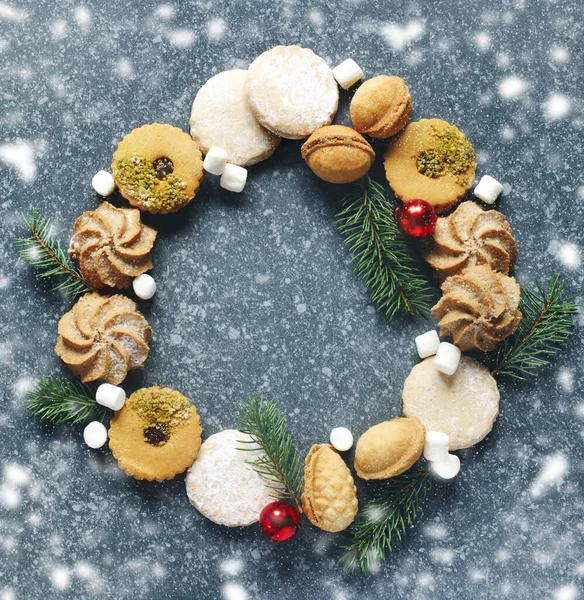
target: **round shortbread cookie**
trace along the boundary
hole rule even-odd
[[[233,164],[244,167],[255,164],[271,156],[280,142],[280,138],[263,127],[254,116],[248,102],[245,89],[247,77],[247,70],[236,69],[219,73],[208,80],[198,92],[193,103],[190,121],[191,136],[198,144],[203,154],[207,154],[211,147],[216,146],[220,147],[228,153],[228,161]]]
[[[211,436],[202,444],[197,459],[187,471],[186,480],[186,489],[189,500],[203,515],[215,523],[232,527],[249,525],[257,521],[263,508],[275,499],[274,490],[267,487],[264,481],[248,463],[260,455],[260,451],[240,450],[247,446],[243,442],[251,437],[236,430],[225,430]]]
[[[455,450],[472,446],[485,438],[491,430],[499,412],[499,393],[496,382],[487,369],[472,358],[462,355],[458,369],[454,375],[448,376],[439,372],[434,365],[434,357],[429,357],[414,367],[405,382],[402,397],[403,401],[404,415],[410,417],[415,416],[420,419],[428,431],[439,431],[449,435],[449,450]]]
[[[339,97],[338,87],[331,70],[325,61],[310,50],[295,46],[278,46],[265,52],[253,61],[249,68],[246,87],[248,100],[255,116],[263,126],[279,136],[291,139],[302,139],[307,137],[318,128],[331,123],[337,110]]]

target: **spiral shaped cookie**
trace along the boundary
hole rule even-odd
[[[68,251],[71,258],[77,263],[84,278],[96,289],[101,289],[106,286],[121,288],[129,288],[133,279],[152,268],[151,251],[157,234],[155,230],[141,223],[140,213],[139,209],[125,209],[117,208],[105,201],[94,211],[87,211],[77,218],[74,225],[74,232]]]
[[[84,382],[102,380],[116,385],[122,382],[130,369],[141,368],[148,355],[152,330],[144,317],[138,310],[135,302],[123,295],[103,296],[92,292],[81,297],[71,310],[63,315],[58,324],[58,337],[55,349],[56,353],[67,365],[74,375]]]
[[[498,343],[516,331],[523,316],[518,309],[520,298],[520,287],[513,278],[494,271],[487,264],[464,269],[460,274],[452,276],[445,280],[441,287],[444,295],[432,309],[433,314],[439,319],[440,335],[446,337],[452,337],[454,343],[463,351],[478,349],[485,351],[492,351]]]
[[[513,237],[511,227],[503,215],[495,210],[485,211],[472,201],[462,203],[450,216],[438,218],[434,231],[432,244],[424,253],[424,258],[435,270],[438,277],[442,279],[460,272],[465,268],[485,264],[495,270],[507,275],[517,259],[518,253],[516,243]]]

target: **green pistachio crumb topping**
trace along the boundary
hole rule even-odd
[[[185,192],[186,183],[171,172],[160,179],[153,163],[138,155],[132,156],[118,160],[113,169],[113,175],[118,186],[147,209],[164,210],[170,211],[187,204],[189,200]]]
[[[190,418],[190,403],[183,395],[176,391],[166,388],[153,387],[141,389],[132,394],[132,406],[144,421],[144,441],[158,446],[164,445],[174,431],[185,423]],[[152,432],[156,432],[160,435],[153,436]]]
[[[466,138],[456,127],[452,125],[442,130],[434,128],[433,135],[436,139],[436,143],[417,156],[417,170],[422,174],[432,178],[436,178],[448,173],[458,176],[460,183],[466,183],[466,178],[462,177],[475,163],[476,157],[471,144]]]

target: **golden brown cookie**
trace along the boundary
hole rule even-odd
[[[125,379],[128,370],[142,368],[149,352],[148,344],[152,335],[152,330],[143,316],[138,310],[135,302],[123,295],[101,296],[97,292],[82,296],[71,310],[64,314],[58,325],[58,337],[55,349],[56,353],[67,365],[74,375],[84,382],[101,380],[117,385]]]
[[[304,473],[304,487],[302,497],[302,504],[306,515],[313,525],[325,531],[336,532],[344,530],[353,522],[358,510],[358,503],[356,489],[350,471],[341,457],[329,444],[313,446],[306,457]]]
[[[391,141],[384,157],[385,172],[389,183],[396,196],[404,202],[420,198],[431,204],[437,212],[443,212],[455,204],[463,197],[472,184],[476,167],[476,156],[469,141],[455,126],[439,119],[422,119],[409,125]]]
[[[214,146],[220,147],[228,153],[228,162],[236,165],[246,167],[257,163],[271,156],[279,144],[281,139],[261,125],[251,111],[245,89],[247,77],[247,70],[236,69],[217,74],[208,80],[199,90],[193,103],[190,121],[191,135],[205,155]]]
[[[302,156],[312,171],[320,178],[331,183],[341,184],[355,181],[364,175],[370,168],[375,158],[375,152],[363,136],[351,128],[339,125],[329,125],[315,130],[302,147]]]
[[[472,446],[482,440],[490,432],[497,417],[499,409],[499,393],[496,382],[487,369],[472,358],[462,355],[457,371],[451,376],[444,375],[437,370],[434,364],[434,357],[427,358],[415,366],[405,381],[402,395],[404,415],[408,417],[418,417],[428,431],[438,431],[446,433],[449,437],[449,447],[451,451]]]
[[[357,443],[354,461],[355,470],[358,476],[367,480],[373,479],[378,480],[388,479],[396,476],[408,470],[420,457],[424,449],[425,437],[425,429],[421,421],[415,417],[408,417],[404,418],[398,418],[375,425],[362,434]]]
[[[380,75],[364,82],[356,91],[350,105],[350,115],[354,128],[359,132],[380,139],[391,137],[403,129],[408,121],[412,110],[412,98],[404,80],[396,76]]]
[[[109,435],[109,446],[121,469],[129,475],[139,479],[162,481],[169,479],[182,472],[194,462],[201,445],[201,433],[200,418],[196,409],[185,396],[169,388],[152,387],[138,390],[129,397],[122,409],[118,411],[110,423]]]
[[[141,210],[153,213],[164,213],[175,212],[190,202],[198,190],[203,176],[203,163],[201,153],[195,141],[180,129],[166,124],[154,123],[137,128],[124,137],[118,146],[113,156],[112,169],[113,176],[121,195],[133,205]]]
[[[254,60],[249,67],[246,85],[247,97],[252,111],[260,123],[266,128],[279,136],[292,139],[302,139],[307,137],[318,128],[331,123],[337,110],[339,94],[337,84],[327,63],[311,50],[295,46],[277,46],[263,53]]]
[[[152,268],[151,250],[156,238],[156,231],[141,223],[140,213],[139,209],[127,209],[117,208],[105,201],[94,211],[87,211],[77,218],[74,225],[74,231],[68,251],[72,260],[78,264],[82,275],[96,290],[107,286],[121,288],[126,288],[131,285],[132,279]]]
[[[518,309],[520,298],[520,288],[515,279],[494,271],[487,264],[464,269],[460,274],[449,277],[443,283],[441,287],[443,295],[439,302],[432,308],[433,314],[439,319],[440,335],[444,337],[452,337],[453,343],[463,351],[478,349],[485,351],[492,351],[498,343],[516,331],[523,316]]]
[[[500,212],[493,210],[485,211],[474,202],[468,201],[460,204],[450,216],[438,218],[431,242],[423,254],[424,258],[435,270],[438,278],[442,279],[458,273],[467,267],[485,264],[497,271],[507,275],[517,259],[518,250],[509,224]]]

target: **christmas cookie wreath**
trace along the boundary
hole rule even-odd
[[[452,479],[460,470],[460,457],[452,452],[479,443],[491,430],[499,413],[498,376],[528,378],[546,364],[571,332],[577,307],[558,276],[535,291],[521,289],[511,274],[518,252],[509,223],[497,209],[484,210],[475,200],[493,204],[503,188],[494,178],[485,175],[475,189],[475,199],[462,200],[475,179],[476,159],[471,143],[456,126],[436,118],[408,124],[413,102],[406,83],[395,75],[382,75],[365,82],[353,97],[350,112],[354,128],[331,124],[338,106],[338,84],[346,90],[364,76],[351,58],[332,70],[312,50],[279,46],[256,59],[247,71],[239,70],[212,77],[195,97],[191,117],[191,136],[170,125],[150,124],[132,131],[121,141],[112,159],[113,175],[101,170],[91,181],[102,197],[118,191],[134,208],[116,208],[106,201],[75,220],[68,256],[50,233],[49,222],[34,209],[25,218],[31,236],[14,241],[21,255],[42,277],[61,277],[57,287],[80,299],[58,322],[56,351],[79,382],[65,377],[42,377],[27,396],[30,411],[45,420],[86,424],[82,437],[92,449],[108,444],[121,469],[134,478],[163,481],[186,471],[186,494],[197,511],[217,524],[234,527],[258,522],[269,539],[281,542],[295,535],[304,513],[312,525],[328,532],[344,532],[345,568],[370,573],[415,522],[421,498],[427,495],[432,480]],[[146,367],[152,329],[133,300],[118,292],[131,286],[139,299],[148,300],[156,291],[155,281],[148,273],[157,231],[142,224],[140,211],[167,213],[186,207],[199,188],[204,171],[220,177],[220,186],[237,193],[247,182],[246,166],[270,157],[281,138],[305,139],[301,155],[315,175],[334,184],[362,179],[345,198],[336,223],[355,260],[355,270],[370,291],[371,299],[390,321],[399,313],[437,316],[440,329],[423,332],[413,341],[422,362],[413,367],[403,386],[403,417],[376,424],[360,434],[352,466],[344,453],[353,446],[353,434],[343,426],[332,430],[329,443],[315,443],[303,461],[296,450],[277,402],[253,395],[235,404],[234,428],[200,439],[205,425],[192,402],[176,390],[157,387],[135,390],[128,399],[121,385],[129,369]],[[398,200],[392,202],[380,184],[366,177],[376,152],[363,134],[390,141],[384,156],[386,177]],[[433,268],[444,295],[432,308],[433,287],[418,264],[421,257]],[[364,506],[359,503],[358,480],[372,480],[377,492]],[[220,102],[210,101],[214,89],[225,92]],[[229,499],[230,511],[222,510],[224,497]]]

